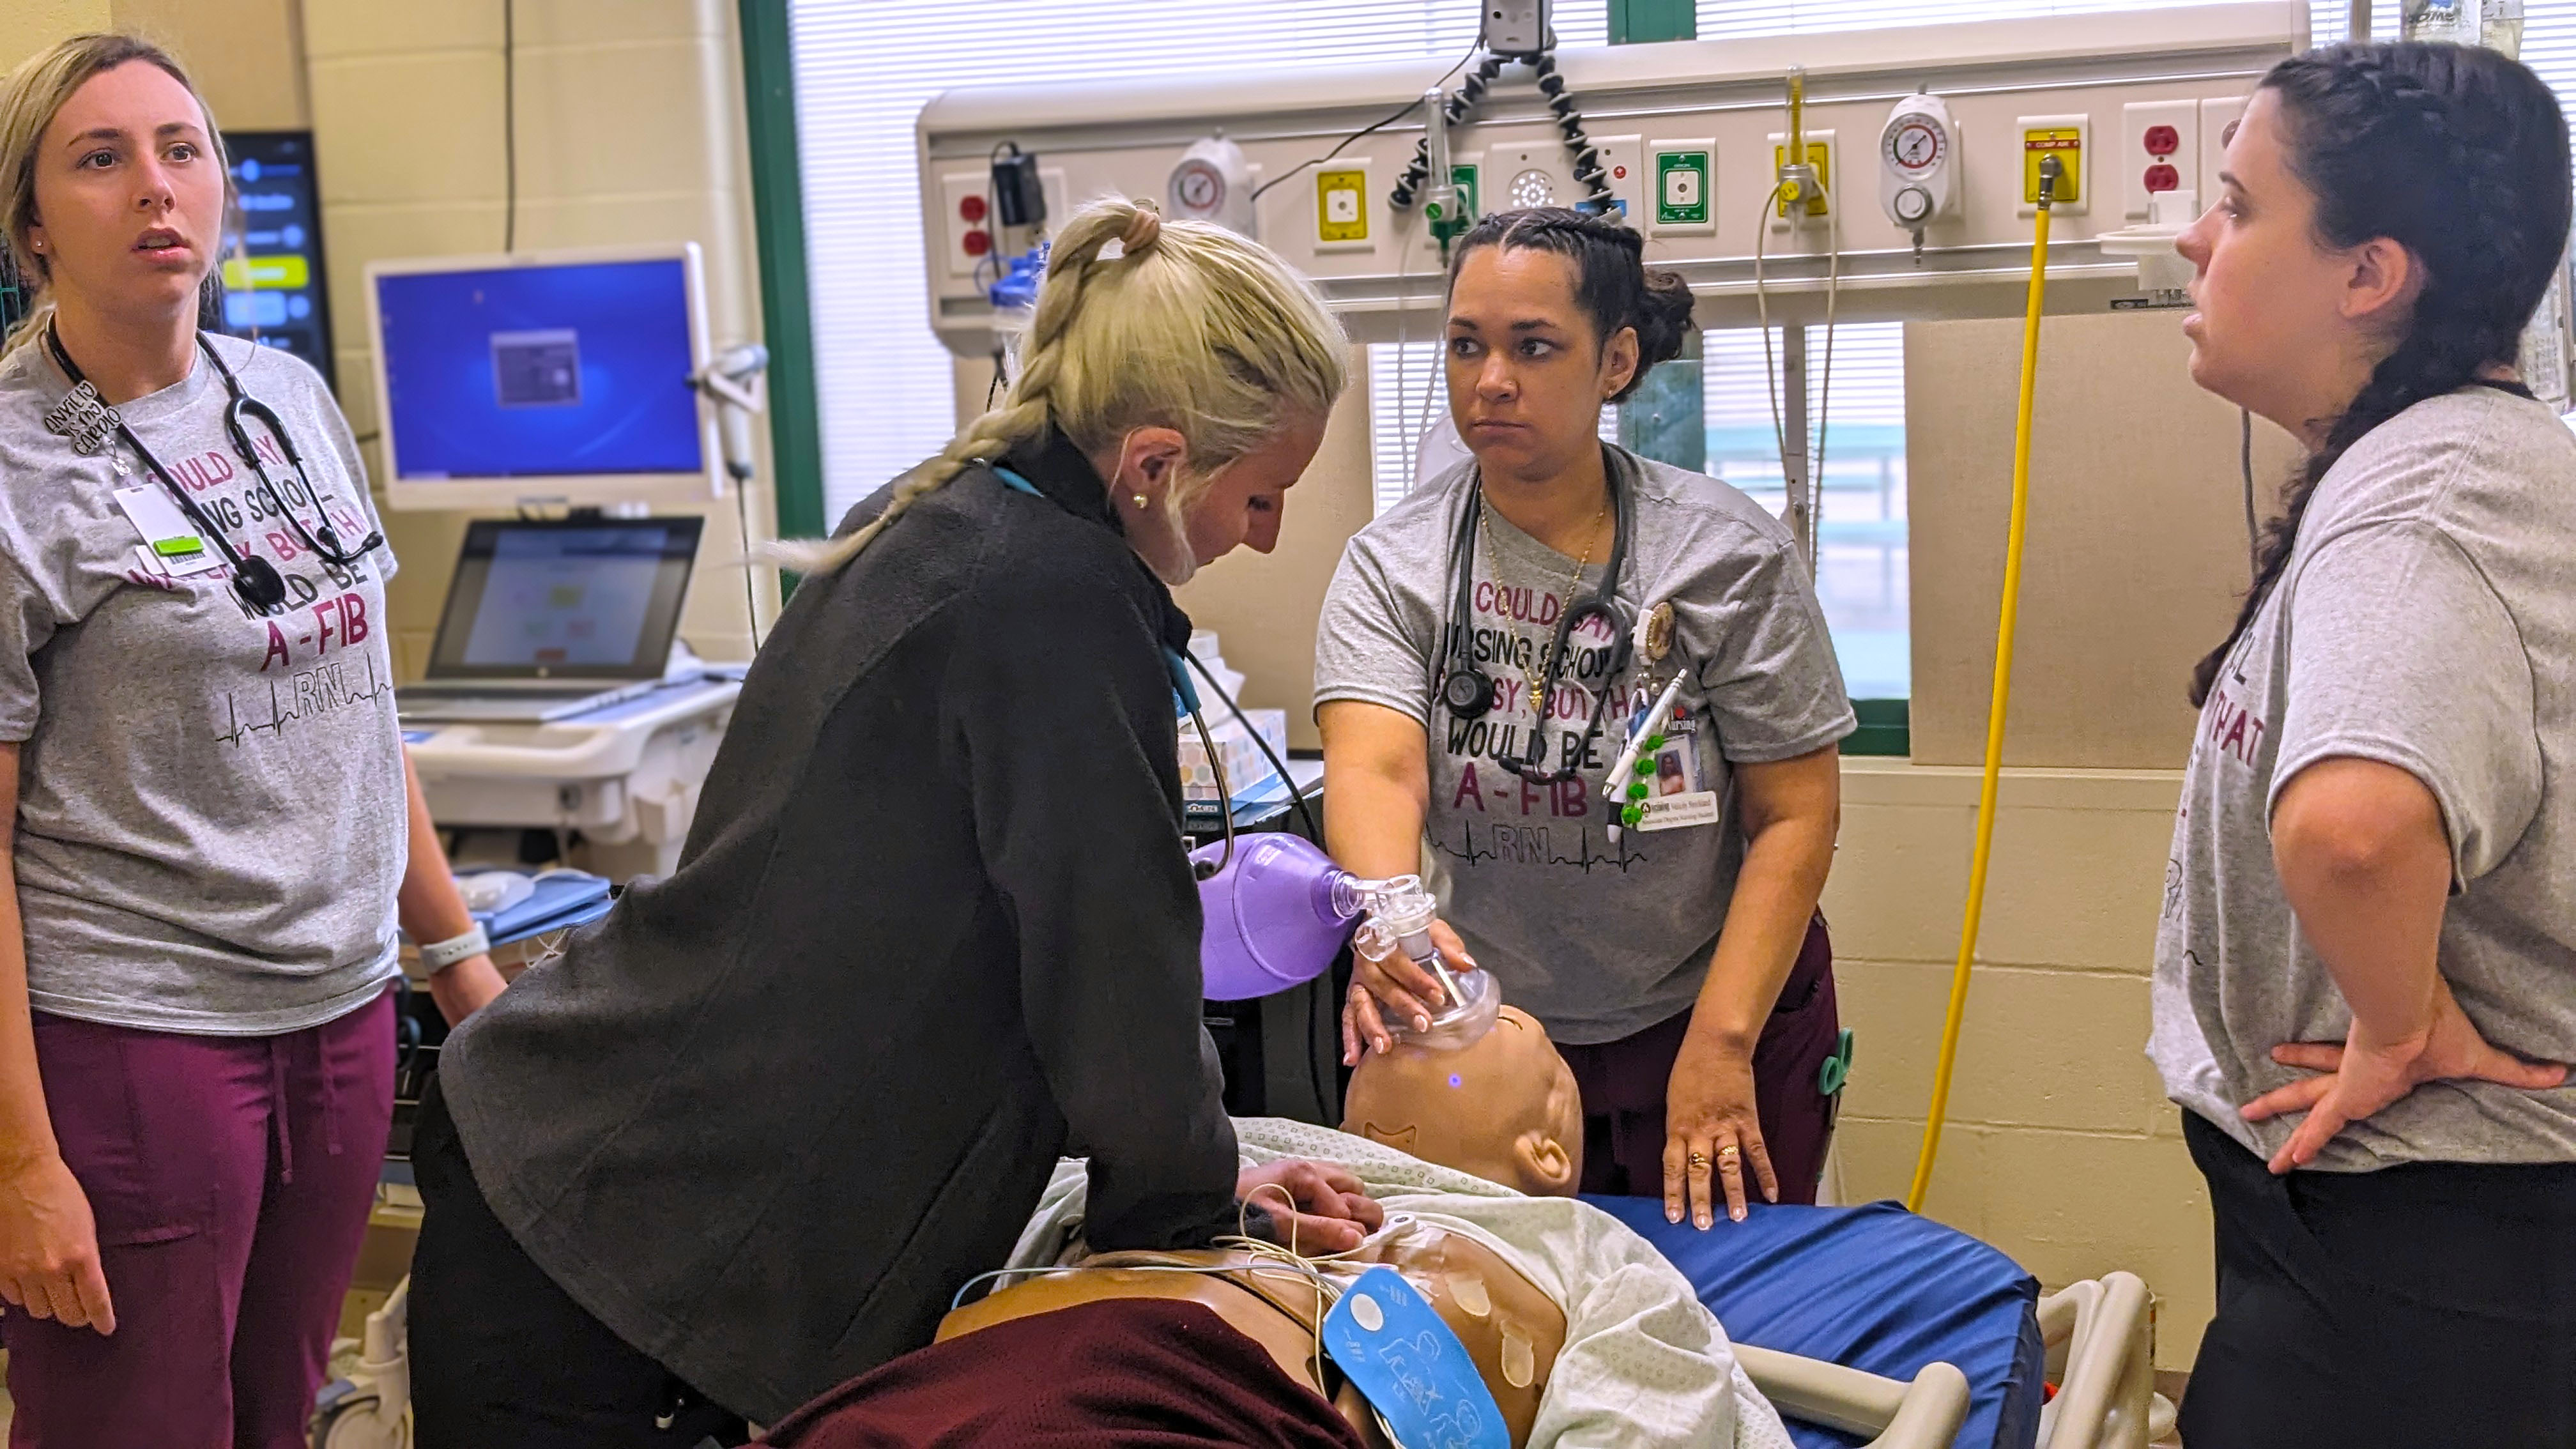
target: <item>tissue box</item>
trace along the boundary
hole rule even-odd
[[[1276,774],[1252,733],[1229,712],[1222,720],[1211,719],[1209,731],[1224,769],[1226,783],[1236,800],[1274,785]],[[1179,763],[1185,802],[1214,807],[1219,799],[1218,779],[1197,729],[1184,716],[1179,725]],[[1277,756],[1286,757],[1286,712],[1281,709],[1251,709],[1244,711]]]

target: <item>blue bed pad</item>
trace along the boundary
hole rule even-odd
[[[1966,1374],[1972,1390],[1971,1410],[1956,1442],[1963,1449],[2033,1449],[2043,1397],[2044,1353],[2037,1325],[2038,1283],[2002,1252],[1966,1234],[1907,1212],[1895,1202],[1843,1208],[1754,1205],[1743,1224],[1720,1223],[1708,1232],[1666,1222],[1659,1198],[1588,1197],[1642,1235],[1681,1270],[1732,1340],[1824,1360],[1906,1383],[1931,1361],[1948,1361]],[[1790,1420],[1791,1437],[1804,1449],[1844,1449],[1865,1440]]]

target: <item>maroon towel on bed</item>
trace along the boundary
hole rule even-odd
[[[902,1356],[823,1395],[778,1424],[761,1442],[784,1449],[965,1449],[969,1446],[1141,1446],[1145,1449],[1192,1449],[1196,1446],[1276,1446],[1280,1449],[1362,1449],[1356,1432],[1325,1399],[1287,1373],[1265,1349],[1203,1304],[1163,1299],[1110,1299],[1007,1322]]]

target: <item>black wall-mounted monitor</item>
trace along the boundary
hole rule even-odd
[[[301,130],[225,132],[235,197],[221,251],[223,294],[221,331],[292,352],[313,366],[336,390],[335,367],[312,132]]]

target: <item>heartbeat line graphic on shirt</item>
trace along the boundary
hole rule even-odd
[[[1625,837],[1616,843],[1617,855],[1605,855],[1594,849],[1588,826],[1578,828],[1579,854],[1570,856],[1551,848],[1549,827],[1519,827],[1500,823],[1488,826],[1494,833],[1495,849],[1485,849],[1476,843],[1474,822],[1460,822],[1460,846],[1455,848],[1435,841],[1436,849],[1472,868],[1485,863],[1509,860],[1515,863],[1573,867],[1588,875],[1598,868],[1614,868],[1625,874],[1634,866],[1648,862],[1649,857],[1633,849]]]
[[[289,724],[392,696],[393,688],[379,676],[374,658],[365,657],[366,688],[356,688],[347,662],[335,661],[296,673],[292,678],[268,681],[266,718],[244,718],[236,694],[225,692],[229,728],[212,736],[217,742],[239,746],[247,737],[263,733],[282,735]]]

